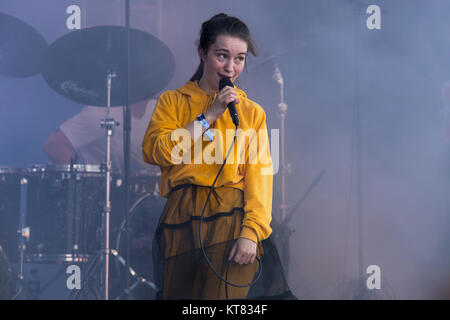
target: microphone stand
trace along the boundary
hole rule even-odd
[[[281,202],[280,206],[281,214],[281,220],[285,220],[288,207],[286,203],[286,179],[285,156],[285,120],[288,107],[286,103],[284,103],[284,81],[281,75],[279,68],[275,64],[275,68],[273,78],[280,86],[280,102],[278,105],[278,110],[280,118],[281,153]]]
[[[278,105],[278,113],[280,118],[281,160],[281,202],[279,207],[281,215],[281,220],[279,224],[280,228],[278,236],[281,242],[281,246],[283,251],[283,256],[285,263],[285,268],[286,274],[288,274],[289,260],[289,237],[295,231],[288,228],[286,224],[282,223],[286,220],[287,211],[289,207],[286,202],[286,176],[285,153],[285,123],[286,115],[288,107],[284,100],[284,81],[281,74],[280,70],[276,64],[274,69],[273,79],[279,84],[280,88],[280,102]]]
[[[126,225],[128,226],[129,218],[130,213],[128,209],[130,205],[129,186],[129,178],[131,157],[130,153],[131,144],[130,140],[131,132],[131,119],[129,103],[130,80],[131,74],[130,75],[131,65],[130,58],[131,54],[130,29],[130,0],[125,0],[125,22],[127,30],[127,88],[125,94],[125,104],[123,110],[124,127],[123,128],[124,172],[124,205]],[[129,263],[130,259],[130,237],[129,232],[126,232],[126,246],[125,244],[126,251],[125,268],[126,276],[125,288],[130,287],[130,275],[127,271],[130,267]]]
[[[357,223],[358,245],[358,285],[355,289],[352,298],[358,300],[366,299],[368,296],[368,292],[365,287],[363,243],[363,234],[362,230],[363,226],[363,204],[362,195],[363,197],[362,188],[362,169],[361,165],[362,159],[361,152],[362,148],[361,129],[361,119],[359,95],[359,91],[360,75],[358,71],[360,57],[359,48],[359,42],[360,32],[358,28],[355,28],[355,62],[354,85],[354,123],[354,130],[352,133],[354,137],[356,150],[355,151],[356,173],[356,177],[357,183],[356,187],[357,195]]]
[[[26,223],[27,211],[27,203],[28,181],[26,178],[21,178],[20,183],[20,197],[19,220],[19,227],[17,231],[19,235],[19,274],[17,275],[18,281],[18,286],[17,291],[12,299],[16,299],[22,292],[24,284],[24,261],[25,257],[26,243],[29,239],[30,235],[30,231],[29,228],[25,227]]]

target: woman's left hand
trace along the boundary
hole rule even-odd
[[[244,238],[239,238],[234,244],[229,255],[228,260],[232,260],[241,265],[250,264],[254,262],[256,257],[257,245],[254,241]]]

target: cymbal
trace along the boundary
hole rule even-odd
[[[37,30],[28,24],[14,17],[4,13],[0,13],[0,74],[13,77],[28,77],[40,73],[40,65],[42,57],[48,47],[48,43]]]
[[[107,76],[109,72],[115,74],[111,86],[111,106],[122,106],[126,104],[127,77],[128,73],[127,54],[127,28],[120,26],[97,26],[74,31],[56,40],[49,48],[43,60],[43,75],[45,80],[52,89],[69,99],[85,105],[102,106],[107,106]],[[151,97],[165,87],[174,75],[175,61],[170,49],[160,40],[146,32],[130,28],[130,67],[129,104],[133,104]]]
[[[277,60],[287,55],[293,55],[298,54],[299,49],[303,49],[307,46],[307,42],[295,42],[289,45],[289,47],[275,53],[267,51],[265,53],[262,57],[259,57],[254,60],[254,64],[248,69],[250,72],[255,71],[264,66],[270,62],[271,64],[275,64]]]

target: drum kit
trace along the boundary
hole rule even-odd
[[[89,274],[84,277],[88,281],[96,277],[100,289],[95,296],[100,299],[109,299],[109,257],[114,254],[117,261],[126,266],[125,270],[144,283],[143,279],[120,255],[127,250],[133,253],[134,268],[139,269],[138,264],[143,255],[151,260],[148,250],[151,246],[151,233],[156,226],[158,216],[163,206],[162,200],[159,196],[159,170],[148,169],[142,174],[131,176],[125,167],[125,176],[114,173],[111,162],[111,138],[118,123],[110,117],[110,107],[125,106],[145,100],[162,90],[173,76],[175,63],[173,55],[167,46],[149,33],[127,27],[113,26],[99,26],[73,31],[58,39],[49,46],[37,31],[23,21],[0,12],[0,75],[15,77],[25,77],[41,73],[50,88],[67,98],[81,104],[106,107],[106,118],[98,125],[105,129],[105,141],[106,159],[100,164],[37,165],[25,168],[0,167],[0,252],[10,260],[18,263],[16,274],[21,292],[24,285],[23,266],[24,262],[43,263],[74,263],[86,265]],[[117,236],[116,249],[110,249],[110,234]],[[136,202],[129,209],[124,197]],[[129,235],[127,246],[124,246],[125,233]]]
[[[110,270],[116,273],[114,279],[127,277],[127,283],[121,287],[118,297],[125,298],[137,284],[144,283],[154,291],[159,290],[151,281],[151,239],[164,203],[159,194],[160,171],[151,169],[134,176],[129,175],[129,137],[131,126],[128,106],[147,99],[164,89],[173,76],[175,68],[174,58],[169,48],[161,41],[148,33],[125,26],[98,26],[72,31],[48,45],[46,41],[33,27],[14,17],[0,12],[0,75],[11,77],[26,77],[41,74],[50,88],[70,100],[85,105],[106,107],[106,117],[99,124],[105,131],[105,142],[106,158],[102,163],[80,164],[75,162],[64,165],[37,165],[26,168],[16,168],[0,166],[0,290],[2,286],[2,265],[6,259],[19,262],[15,276],[23,286],[23,262],[63,264],[78,263],[86,266],[87,280],[98,283],[94,298],[109,299],[109,257],[114,256],[116,268]],[[253,72],[275,66],[273,78],[280,88],[280,101],[278,108],[281,124],[281,171],[283,178],[281,184],[280,226],[291,217],[285,198],[284,123],[288,106],[284,102],[284,82],[279,70],[273,62],[288,53],[304,47],[304,43],[295,43],[289,50],[264,56],[248,71]],[[110,117],[110,107],[123,106],[126,112],[123,118],[125,171],[121,176],[113,171],[110,158],[111,150],[111,137],[119,124]],[[79,292],[72,291],[68,298],[76,298]],[[128,282],[130,275],[136,281],[130,286]],[[287,237],[293,232],[284,232],[278,233]],[[116,241],[110,240],[110,223],[112,227],[111,233]],[[114,244],[114,248],[109,247],[110,242]]]

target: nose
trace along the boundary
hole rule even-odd
[[[228,73],[231,73],[233,70],[233,62],[231,59],[227,61],[224,66],[224,70]]]

